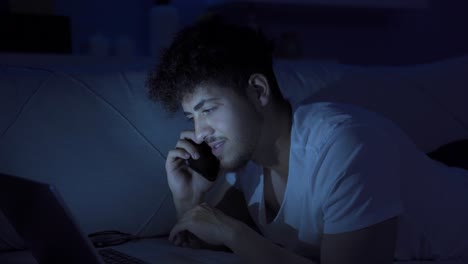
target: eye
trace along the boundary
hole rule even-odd
[[[192,123],[193,121],[193,117],[186,117],[186,121]]]
[[[209,114],[215,110],[216,110],[216,107],[211,107],[213,108],[209,108],[202,111],[203,114],[205,115]]]

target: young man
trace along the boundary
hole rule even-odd
[[[333,103],[305,103],[294,110],[282,97],[272,68],[272,49],[261,33],[214,19],[202,21],[181,31],[163,56],[157,69],[149,74],[148,83],[151,98],[162,102],[169,111],[176,111],[181,105],[186,116],[193,122],[194,130],[182,132],[175,148],[168,153],[166,164],[167,177],[178,215],[178,221],[171,232],[170,239],[178,245],[184,244],[181,234],[187,231],[210,245],[226,246],[248,263],[344,263],[393,263],[393,259],[457,259],[468,251],[468,216],[466,208],[468,201],[468,171],[446,167],[428,158],[392,123],[374,113],[352,106]],[[258,232],[243,222],[205,203],[205,195],[213,185],[187,166],[186,160],[190,157],[197,159],[199,155],[189,139],[197,143],[207,142],[220,162],[222,170],[233,176],[232,186],[241,191],[244,199],[237,200],[245,204]]]

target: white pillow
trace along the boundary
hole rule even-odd
[[[316,62],[308,60],[298,61],[275,61],[274,68],[280,88],[285,98],[291,103],[293,109],[302,103],[308,102],[329,101],[354,104],[379,113],[392,120],[405,131],[421,150],[428,152],[442,145],[455,140],[467,137],[468,120],[465,115],[468,110],[464,94],[468,84],[468,57],[464,57],[425,65],[397,66],[388,67],[384,66],[363,67],[351,65],[344,65],[331,62]]]
[[[352,71],[355,67],[334,63],[331,61],[294,60],[276,60],[273,65],[274,70],[278,83],[280,89],[285,99],[289,101],[294,108],[298,106],[304,99],[310,98],[318,92],[335,83],[344,77],[345,73]]]

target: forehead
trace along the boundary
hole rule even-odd
[[[196,86],[193,92],[184,96],[182,99],[182,106],[185,111],[192,110],[195,105],[204,100],[211,98],[216,98],[225,99],[232,96],[232,92],[231,89],[224,88],[217,85],[211,84],[201,84]]]

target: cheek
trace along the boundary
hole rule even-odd
[[[259,127],[260,122],[256,117],[255,113],[250,112],[244,111],[234,116],[230,116],[230,120],[229,125],[231,127],[226,127],[228,133],[235,133],[231,135],[241,141],[247,141],[255,134],[257,134],[260,128]]]
[[[234,134],[236,134],[239,126],[239,120],[236,118],[237,117],[229,112],[225,111],[224,112],[220,112],[215,115],[211,120],[211,124],[217,136],[226,137],[232,137],[234,132]]]
[[[211,125],[215,131],[216,136],[225,137],[229,139],[240,141],[245,141],[247,137],[251,137],[254,132],[257,134],[260,128],[259,129],[260,121],[259,123],[258,113],[254,111],[247,105],[241,105],[243,106],[229,108],[228,106],[224,108],[212,116]]]

